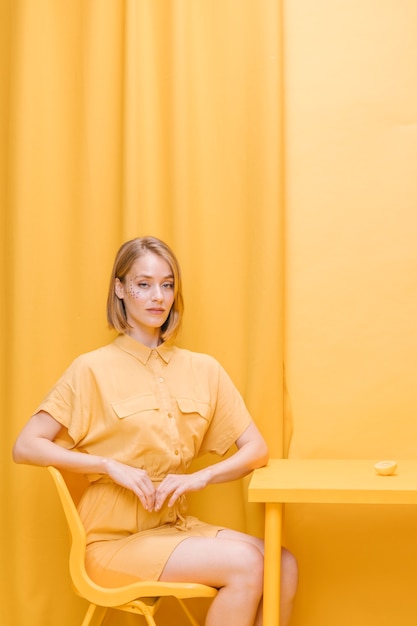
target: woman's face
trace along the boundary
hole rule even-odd
[[[124,303],[127,320],[132,329],[128,331],[129,335],[148,346],[153,347],[159,344],[160,329],[167,319],[174,301],[174,277],[169,263],[162,257],[152,252],[147,252],[134,262],[123,283],[116,278],[115,288],[116,294]]]

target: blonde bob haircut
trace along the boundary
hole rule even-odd
[[[169,246],[162,241],[155,237],[146,236],[133,239],[126,242],[119,248],[113,266],[110,282],[107,301],[107,319],[109,326],[121,333],[126,333],[130,328],[127,319],[123,300],[116,295],[115,288],[117,278],[124,284],[126,277],[135,261],[142,256],[150,252],[163,258],[170,266],[174,280],[174,301],[167,319],[161,328],[161,340],[166,341],[173,340],[178,335],[181,325],[183,313],[183,299],[180,267],[175,255]]]

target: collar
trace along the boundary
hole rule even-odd
[[[157,353],[162,358],[165,363],[169,362],[174,352],[175,346],[165,343],[163,343],[155,348],[151,348],[142,344],[128,335],[124,334],[120,334],[114,341],[115,345],[126,352],[130,354],[139,360],[144,364],[146,364],[153,353]]]

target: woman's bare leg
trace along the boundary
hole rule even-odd
[[[261,539],[232,530],[221,530],[215,538],[187,538],[174,550],[159,580],[172,581],[191,581],[210,585],[219,588],[219,592],[211,604],[205,626],[262,626],[263,557],[263,543]],[[283,548],[282,557],[281,582],[281,626],[288,626],[292,608],[292,604],[297,585],[297,564],[292,554]]]
[[[263,591],[263,557],[257,547],[248,542],[215,538],[189,537],[180,543],[171,555],[159,580],[164,581],[187,581],[201,583],[220,588],[218,594],[213,600],[208,611],[205,626],[253,626]]]
[[[281,582],[280,605],[280,626],[288,626],[292,612],[294,599],[298,584],[298,567],[295,557],[286,548],[282,548],[281,565]],[[248,541],[254,545],[264,554],[264,543],[262,539],[227,529],[219,532],[218,538],[223,539],[236,539],[244,541]],[[263,605],[261,600],[258,610],[254,626],[262,626],[263,622]]]
[[[286,549],[282,547],[281,558],[281,567],[280,610],[280,626],[289,626],[294,600],[298,585],[298,567],[297,562],[293,554]]]

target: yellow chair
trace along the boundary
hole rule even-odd
[[[217,593],[217,589],[202,584],[188,583],[150,582],[142,581],[115,588],[102,587],[91,580],[85,568],[85,560],[86,538],[85,531],[77,510],[76,505],[88,483],[82,476],[69,473],[64,473],[53,467],[48,467],[58,492],[65,514],[71,537],[71,547],[69,561],[70,573],[75,592],[90,603],[81,626],[99,626],[103,621],[108,608],[116,609],[142,615],[149,626],[157,626],[154,617],[163,597],[171,596],[177,599],[191,624],[195,626],[200,626],[183,600],[193,598],[213,598]]]

